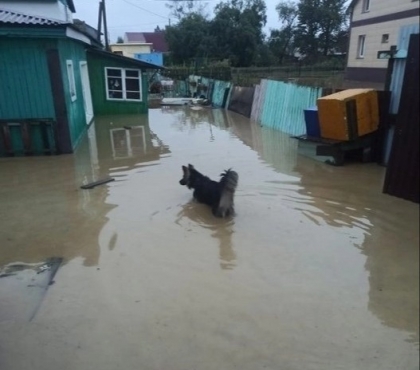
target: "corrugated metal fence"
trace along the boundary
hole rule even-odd
[[[399,53],[402,57],[395,59],[393,68],[390,88],[391,92],[391,98],[390,113],[397,114],[399,106],[404,76],[406,65],[406,55],[409,45],[410,35],[413,34],[419,33],[419,24],[414,24],[410,25],[401,27],[399,34],[397,46]]]
[[[229,82],[210,79],[198,76],[190,75],[188,81],[194,81],[195,90],[190,83],[186,82],[186,86],[190,85],[190,91],[198,94],[202,91],[206,91],[205,96],[210,99],[213,105],[218,108],[223,108],[228,107],[228,109],[249,117],[254,121],[266,127],[274,128],[287,134],[296,136],[306,134],[306,129],[304,115],[304,110],[315,105],[318,98],[322,96],[322,89],[304,86],[300,86],[295,84],[269,80],[261,80],[260,84],[249,88],[234,86]],[[200,90],[204,85],[206,90]]]
[[[315,105],[318,98],[322,96],[322,89],[300,86],[294,84],[275,81],[262,80],[260,85],[256,89],[250,118],[264,126],[273,128],[292,135],[302,135],[306,133],[304,114],[304,109]]]
[[[222,108],[224,107],[225,101],[226,95],[225,97],[226,91],[230,90],[231,84],[232,83],[226,81],[214,80],[214,84],[212,98],[212,102],[215,107]]]

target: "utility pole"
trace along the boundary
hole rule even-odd
[[[103,21],[104,28],[105,48],[108,52],[110,50],[109,45],[108,32],[106,15],[106,11],[105,0],[100,0],[99,4],[98,25],[98,41],[100,41],[101,35],[102,23]]]
[[[106,9],[105,0],[102,0],[103,5],[103,9],[104,27],[105,43],[105,47],[107,51],[110,51],[109,44],[108,35],[107,20],[106,13]]]
[[[98,22],[98,26],[97,29],[98,33],[97,38],[99,42],[101,41],[101,37],[102,15],[103,10],[102,5],[102,1],[100,1],[99,4]]]

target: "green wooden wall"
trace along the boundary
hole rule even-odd
[[[86,54],[85,47],[79,42],[69,39],[60,39],[58,42],[58,46],[60,57],[60,63],[62,72],[65,98],[66,102],[68,119],[71,138],[73,149],[77,146],[88,126],[86,121],[82,87],[80,67],[80,61],[86,61]],[[69,82],[66,63],[67,60],[71,60],[73,65],[76,89],[76,101],[71,101]]]
[[[57,47],[55,41],[46,39],[0,38],[0,119],[55,118],[55,113],[47,63],[46,50],[50,48]]]
[[[106,94],[105,67],[130,68],[137,68],[130,64],[117,61],[111,58],[106,58],[105,56],[88,53],[88,64],[90,81],[94,111],[95,115],[118,114],[147,113],[148,109],[147,97],[148,95],[148,86],[147,77],[143,72],[142,77],[142,102],[110,101],[106,99]]]

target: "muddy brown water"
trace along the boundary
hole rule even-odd
[[[98,117],[74,155],[50,157],[0,159],[0,272],[14,271],[12,266],[28,266],[0,279],[0,366],[1,370],[54,369],[229,370],[233,369],[324,370],[418,370],[419,341],[419,206],[381,193],[385,169],[374,164],[352,164],[342,167],[332,167],[297,154],[297,142],[287,135],[251,124],[243,117],[220,110],[181,108],[150,109],[149,117],[139,116]],[[191,163],[208,176],[216,178],[222,170],[232,167],[239,173],[239,185],[236,196],[236,217],[229,220],[214,219],[208,207],[193,202],[191,191],[179,185],[182,164]],[[40,265],[49,257],[63,257],[63,262],[32,320],[22,308],[32,305],[33,287],[28,282],[42,283],[41,275],[30,269]],[[83,191],[79,186],[111,175],[117,181]]]

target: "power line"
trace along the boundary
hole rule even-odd
[[[139,6],[130,2],[126,0],[122,0],[125,2],[128,4],[129,4],[146,12],[165,19],[170,19],[169,17],[160,15],[160,14],[155,13]]]
[[[167,24],[163,21],[155,21],[157,22],[145,23],[140,23],[129,25],[117,26],[111,27],[107,27],[110,29],[114,29],[127,28],[140,26],[155,25],[165,25]]]

